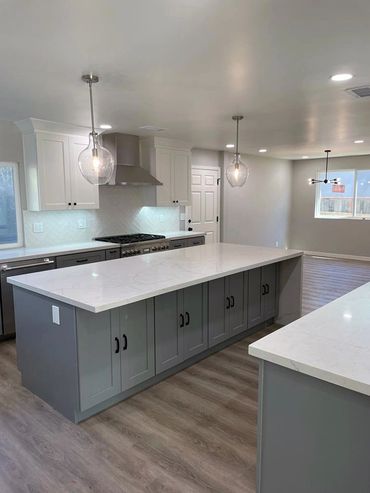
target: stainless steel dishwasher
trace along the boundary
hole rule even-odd
[[[26,260],[14,261],[0,264],[0,296],[1,300],[0,313],[0,338],[8,337],[15,334],[15,328],[14,309],[12,285],[7,283],[7,278],[13,276],[32,273],[51,269],[55,268],[55,258],[45,257]]]

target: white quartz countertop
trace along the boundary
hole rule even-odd
[[[34,248],[23,247],[7,249],[0,249],[0,263],[22,260],[26,260],[39,257],[59,255],[76,253],[86,251],[104,249],[108,249],[113,247],[118,248],[120,244],[97,241],[85,242],[77,243]],[[186,231],[174,231],[170,232],[156,233],[163,235],[168,239],[175,239],[195,237],[206,235],[202,232]]]
[[[370,282],[363,286],[259,340],[249,346],[249,354],[261,359],[311,376],[363,394],[370,395]]]
[[[201,236],[205,236],[205,232],[187,231],[171,231],[173,232],[169,232],[157,233],[163,235],[168,239],[175,239],[188,238]]]
[[[92,250],[109,249],[113,247],[119,247],[119,244],[97,241],[90,241],[79,243],[69,244],[35,248],[28,248],[26,247],[0,250],[0,263],[22,260],[25,260],[39,257],[69,254]]]
[[[222,243],[217,243],[126,258],[17,276],[8,278],[8,282],[20,287],[95,313],[121,306],[179,289],[228,275],[303,255],[301,251],[239,245]]]

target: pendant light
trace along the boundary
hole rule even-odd
[[[333,184],[335,185],[339,183],[339,180],[336,178],[329,180],[328,175],[329,153],[332,151],[330,150],[325,150],[326,156],[325,176],[324,180],[316,179],[311,177],[308,181],[310,185],[321,183],[326,184]]]
[[[242,187],[245,183],[249,175],[249,169],[242,161],[240,157],[239,148],[239,123],[243,118],[243,116],[236,115],[231,118],[236,122],[236,147],[234,157],[232,163],[228,167],[226,171],[226,176],[228,181],[232,187]]]
[[[89,144],[79,155],[78,160],[78,164],[82,174],[86,180],[95,185],[103,185],[108,183],[112,177],[115,165],[113,157],[109,150],[102,146],[99,141],[97,132],[95,130],[92,90],[92,84],[97,83],[99,80],[98,76],[90,74],[88,75],[83,75],[81,79],[89,85],[90,104],[91,116],[91,131],[89,135]]]

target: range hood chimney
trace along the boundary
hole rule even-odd
[[[114,175],[108,185],[113,185],[152,186],[163,185],[145,169],[140,166],[139,141],[139,136],[119,133],[106,133],[101,135],[103,144],[112,154],[116,165],[116,170]]]

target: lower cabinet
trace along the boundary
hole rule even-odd
[[[236,274],[208,282],[208,316],[209,346],[211,347],[243,331],[247,328],[247,314],[248,310],[247,303],[248,279],[248,272]]]
[[[276,263],[255,269],[249,271],[248,282],[248,328],[252,327],[272,318],[276,315],[277,307],[276,299],[277,291],[277,268]]]
[[[155,372],[154,329],[154,304],[153,299],[149,299],[122,307],[119,313],[119,328],[121,339],[121,372],[122,390],[126,390],[154,376]]]
[[[98,314],[94,314],[83,310],[77,310],[77,336],[79,377],[80,407],[82,412],[117,394],[121,391],[121,371],[120,360],[121,356],[119,348],[120,337],[118,324],[116,320],[118,314],[117,311],[109,311]]]
[[[155,375],[154,336],[154,310],[153,299],[148,299],[113,310],[99,314],[95,314],[81,310],[77,310],[77,332],[79,375],[80,405],[82,412],[150,378]]]
[[[162,295],[155,298],[155,325],[156,369],[157,374],[175,366],[185,360],[207,349],[208,343],[206,317],[206,285],[200,284],[181,290]]]

